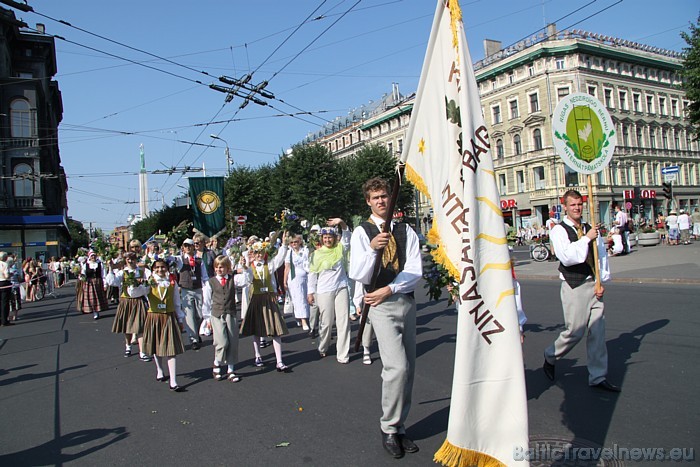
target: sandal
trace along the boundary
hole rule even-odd
[[[222,369],[219,367],[215,366],[214,368],[213,366],[213,376],[218,382],[226,378],[222,372]]]
[[[239,376],[234,373],[228,373],[227,378],[229,382],[235,383],[239,382],[241,379]]]
[[[276,367],[277,372],[289,373],[291,371],[289,367],[283,363],[279,363]]]
[[[256,367],[260,367],[264,366],[263,362],[261,357],[256,357],[255,360],[255,365]]]

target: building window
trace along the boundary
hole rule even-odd
[[[630,146],[629,141],[629,129],[628,125],[622,125],[622,132],[623,146]]]
[[[517,171],[516,174],[517,187],[518,193],[521,193],[525,192],[524,172],[522,171]]]
[[[541,130],[536,128],[533,132],[533,136],[534,148],[536,150],[540,150],[543,148],[542,141]]]
[[[555,62],[556,69],[561,70],[566,68],[565,65],[565,59],[563,58],[557,58]]]
[[[659,111],[660,115],[665,116],[667,115],[666,108],[666,98],[664,97],[659,97]]]
[[[655,127],[654,129],[653,127],[649,129],[649,143],[651,148],[654,149],[656,148],[656,134]]]
[[[512,72],[508,74],[508,81],[511,85],[513,83],[515,79],[514,78],[514,73]]]
[[[496,79],[492,79],[491,82],[491,89],[494,90],[497,88],[497,81]]]
[[[529,94],[530,110],[531,113],[538,112],[540,111],[539,102],[537,93]]]
[[[636,112],[641,112],[640,100],[641,96],[637,93],[633,93],[633,110]]]
[[[393,148],[393,144],[392,142],[388,142],[387,149],[388,147],[388,151],[391,156],[394,156]]]
[[[538,190],[545,189],[546,184],[545,180],[544,171],[544,166],[533,167],[533,173],[535,184],[535,189]]]
[[[658,181],[659,165],[658,163],[653,163],[652,166],[652,173],[651,171],[652,179],[652,184],[655,185],[659,185]]]
[[[515,134],[513,138],[513,142],[515,155],[519,155],[522,153],[522,149],[521,138],[519,134]]]
[[[564,167],[565,171],[565,185],[568,187],[575,186],[579,186],[579,173],[565,165]]]
[[[559,101],[568,95],[569,95],[569,88],[567,87],[563,87],[561,88],[557,88],[557,101]]]
[[[499,160],[504,158],[504,149],[503,140],[499,138],[496,142],[496,147],[497,159],[499,159]]]
[[[509,102],[510,110],[510,118],[513,119],[520,117],[519,116],[518,103],[517,99]]]
[[[628,110],[627,99],[627,92],[625,91],[619,91],[619,105],[621,110]]]
[[[678,130],[674,129],[673,131],[674,145],[674,149],[679,150],[681,149],[680,140],[680,138]]]
[[[31,110],[29,102],[23,99],[16,99],[11,102],[10,107],[11,136],[15,138],[30,138],[36,136],[36,120],[35,122],[36,113]]]
[[[654,113],[654,101],[653,96],[649,95],[650,96],[646,96],[646,99],[647,113],[652,114]]]
[[[661,133],[662,133],[662,147],[663,149],[667,149],[669,148],[668,143],[668,131],[667,129],[663,129]]]
[[[404,140],[400,139],[398,141],[398,152],[401,154],[403,151],[403,141]]]
[[[594,97],[596,97],[597,93],[597,87],[595,86],[589,85],[588,87],[587,85],[587,90],[588,94]]]
[[[507,191],[506,179],[506,175],[504,174],[499,174],[499,194],[502,195],[506,195]]]
[[[534,65],[529,65],[528,68],[528,72],[529,76],[534,76],[535,72],[535,70]]]
[[[34,195],[33,184],[34,186],[31,176],[33,172],[31,167],[25,163],[21,163],[16,165],[13,172],[14,178],[14,197],[31,197]]]
[[[691,142],[692,142],[691,136],[691,132],[688,130],[686,130],[685,133],[686,150],[692,150]]]
[[[612,99],[612,90],[610,89],[604,89],[604,103],[607,108],[614,108],[614,105]]]
[[[492,107],[492,111],[493,123],[496,124],[501,123],[501,116],[500,105],[497,105]]]
[[[671,102],[671,108],[672,116],[677,117],[679,116],[678,109],[678,100],[674,99],[672,99]]]
[[[637,125],[636,130],[636,143],[638,147],[643,147],[643,134],[642,127]]]

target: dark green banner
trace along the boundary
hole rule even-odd
[[[224,199],[224,177],[191,177],[189,180],[189,192],[193,209],[193,217],[194,229],[209,237],[211,237],[225,229],[225,221],[223,201]]]

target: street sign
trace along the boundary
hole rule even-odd
[[[672,173],[664,173],[664,182],[668,183],[672,182],[676,182],[678,177],[678,173],[676,172]]]
[[[665,175],[668,174],[678,174],[680,169],[679,166],[666,166],[668,167],[664,167],[661,169],[661,173]]]
[[[632,208],[632,203],[630,202],[626,202],[625,205],[626,209],[629,210]]]
[[[238,225],[243,225],[245,224],[247,220],[247,216],[241,215],[237,216],[236,217],[236,221]]]

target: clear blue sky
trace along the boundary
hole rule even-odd
[[[428,0],[352,0],[163,1],[28,0],[38,14],[15,12],[27,24],[45,23],[47,32],[71,41],[56,39],[59,84],[65,112],[58,132],[62,163],[68,176],[69,216],[107,231],[126,223],[127,215],[139,213],[138,200],[138,176],[125,174],[139,170],[139,144],[144,144],[148,170],[205,164],[208,176],[225,174],[224,144],[209,137],[217,133],[228,142],[235,164],[254,166],[274,162],[283,151],[326,122],[391,91],[391,82],[397,82],[403,95],[415,92],[436,4]],[[536,32],[547,22],[556,21],[559,29],[571,27],[680,51],[684,44],[678,33],[698,16],[698,0],[550,0],[461,1],[472,60],[483,58],[483,38],[501,40],[505,46]],[[240,77],[254,70],[253,85],[269,79],[268,89],[278,100],[271,101],[274,108],[251,104],[239,111],[240,97],[224,105],[224,94],[207,88],[221,75]],[[167,203],[183,192],[186,180],[177,175],[149,175],[151,208],[161,208],[161,191]],[[294,117],[278,115],[302,111],[313,114]],[[72,28],[53,20],[63,20],[90,33]],[[139,49],[175,63],[170,63],[133,49]],[[128,45],[132,50],[89,33]],[[234,119],[238,121],[207,124]]]

